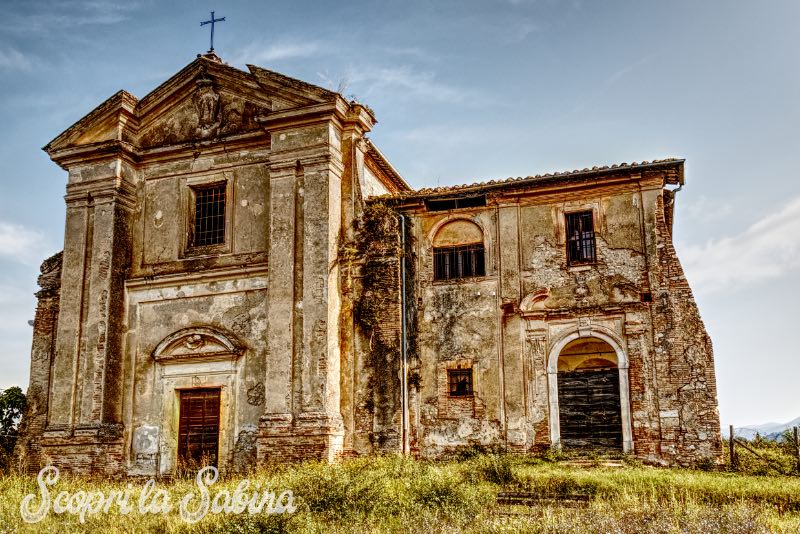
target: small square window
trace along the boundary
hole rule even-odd
[[[474,395],[473,394],[472,368],[466,369],[452,369],[448,370],[449,396],[453,397],[468,396]]]
[[[192,227],[193,231],[190,247],[198,247],[221,244],[225,242],[226,195],[226,183],[220,183],[209,186],[194,188],[194,219]]]
[[[596,259],[595,236],[593,224],[593,215],[592,211],[586,211],[566,214],[567,245],[568,265],[578,265],[595,263]]]

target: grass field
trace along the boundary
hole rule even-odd
[[[166,533],[333,532],[537,532],[560,533],[736,533],[769,532],[800,533],[800,478],[654,468],[627,464],[622,467],[573,467],[545,459],[485,454],[458,461],[432,463],[394,457],[349,460],[333,465],[310,463],[292,467],[260,470],[248,476],[250,482],[275,491],[293,490],[297,511],[284,515],[210,514],[194,525],[182,521],[176,508],[183,494],[198,491],[193,477],[157,482],[157,487],[167,491],[175,509],[162,515],[141,514],[134,508],[144,481],[132,483],[134,511],[125,516],[112,506],[108,514],[87,515],[82,525],[77,515],[49,513],[39,524],[25,524],[20,517],[20,504],[27,493],[38,495],[31,508],[35,509],[40,502],[36,478],[11,475],[0,478],[0,532],[162,532]],[[497,493],[503,491],[529,492],[541,496],[589,495],[587,502],[577,507],[549,504],[513,507],[496,505]],[[129,482],[65,477],[49,488],[53,496],[60,491],[124,491]],[[212,498],[221,488],[233,493],[241,477],[222,478],[209,488]]]

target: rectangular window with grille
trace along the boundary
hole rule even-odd
[[[483,243],[467,245],[447,247],[438,247],[434,248],[434,280],[447,280],[483,276],[485,275],[484,257],[485,256]]]
[[[567,245],[568,263],[570,265],[590,264],[596,262],[595,235],[593,224],[593,215],[592,211],[579,212],[566,214]]]
[[[448,370],[449,396],[453,397],[464,396],[469,396],[473,395],[472,368],[466,369],[452,369]]]
[[[197,247],[220,244],[225,242],[226,194],[226,184],[222,183],[206,187],[194,188],[195,205],[193,230],[191,246]]]

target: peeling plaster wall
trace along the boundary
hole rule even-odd
[[[222,387],[223,400],[221,417],[220,464],[224,468],[246,464],[247,458],[255,458],[255,442],[246,434],[256,428],[263,410],[266,372],[267,347],[263,333],[268,329],[266,276],[262,275],[204,283],[187,280],[180,285],[149,288],[140,284],[128,290],[129,298],[128,338],[130,369],[126,377],[126,426],[132,430],[129,464],[130,471],[135,474],[170,473],[175,465],[177,446],[173,406],[178,400],[174,389],[200,387]],[[238,357],[226,357],[222,362],[215,358],[159,363],[152,358],[157,345],[168,336],[180,330],[208,327],[221,331],[247,349]],[[154,433],[158,446],[139,450],[136,436],[142,432]]]
[[[375,122],[370,111],[329,91],[253,66],[248,74],[224,65],[212,54],[197,59],[142,100],[120,91],[51,142],[45,150],[67,173],[65,251],[43,263],[32,350],[30,396],[18,449],[24,468],[34,471],[47,462],[73,472],[149,475],[175,470],[179,390],[184,388],[221,387],[220,466],[240,471],[259,464],[403,450],[400,259],[406,257],[410,447],[414,454],[437,457],[467,446],[501,447],[520,452],[542,449],[559,440],[556,363],[559,348],[577,337],[598,337],[614,348],[620,375],[624,441],[640,459],[667,464],[688,464],[721,458],[712,347],[671,242],[672,195],[664,186],[682,182],[683,161],[596,170],[596,176],[486,184],[486,206],[428,213],[422,197],[404,189],[402,179],[364,138]],[[226,184],[225,243],[192,247],[193,187]],[[433,281],[433,242],[444,227],[440,244],[472,244],[481,239],[485,248],[485,276],[465,280]],[[591,265],[567,266],[565,213],[591,210],[596,234],[597,262]],[[407,251],[401,251],[396,213],[389,209],[379,241],[352,251],[370,203],[382,203],[407,214]],[[450,397],[448,370],[472,368],[474,395]],[[357,317],[369,300],[374,304],[369,325]]]
[[[378,196],[390,193],[390,192],[383,182],[379,180],[371,170],[365,167],[362,175],[363,177],[361,181],[361,189],[363,193],[363,198],[367,198],[375,196]]]
[[[497,446],[523,452],[551,446],[558,431],[555,375],[547,372],[564,340],[581,336],[610,340],[623,358],[618,362],[623,399],[623,432],[626,445],[636,456],[653,463],[684,464],[720,460],[719,423],[710,343],[671,243],[662,192],[669,178],[665,172],[647,172],[633,175],[615,185],[587,185],[559,190],[502,191],[488,195],[487,207],[428,213],[420,204],[407,208],[417,230],[418,350],[419,390],[412,390],[412,434],[417,454],[437,457],[466,446]],[[449,221],[461,218],[475,222],[483,229],[486,252],[486,277],[455,281],[432,281],[432,242],[438,230]],[[567,265],[565,213],[591,210],[595,224],[597,263],[575,267]],[[447,368],[473,366],[474,394],[471,398],[450,397],[447,390]]]
[[[337,258],[342,231],[350,226],[363,196],[364,135],[375,123],[370,111],[329,91],[253,66],[248,74],[223,64],[214,55],[197,59],[141,100],[121,91],[48,144],[46,151],[68,173],[65,249],[57,267],[60,286],[41,292],[34,337],[30,393],[34,399],[25,418],[26,434],[21,441],[30,470],[49,461],[70,472],[146,475],[171,473],[176,465],[180,389],[221,387],[220,468],[242,470],[260,463],[336,458],[344,448],[343,408],[353,397],[341,394],[342,299]],[[226,194],[225,243],[202,247],[192,247],[193,188],[224,182]]]

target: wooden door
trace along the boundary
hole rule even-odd
[[[180,397],[178,452],[179,462],[185,466],[217,466],[218,456],[220,411],[220,388],[198,389],[180,391]]]
[[[560,433],[562,445],[566,447],[622,449],[622,424],[619,385],[619,369],[584,370],[558,373],[558,390]]]

